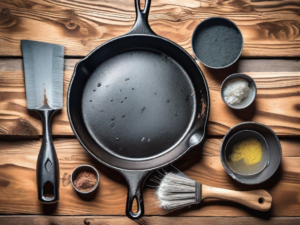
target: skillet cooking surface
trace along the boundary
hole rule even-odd
[[[187,73],[176,61],[166,55],[159,52],[148,50],[129,50],[120,54],[113,56],[101,64],[90,76],[84,88],[82,100],[82,111],[83,119],[87,129],[95,141],[106,151],[120,158],[125,158],[133,160],[138,160],[155,157],[166,152],[171,149],[184,138],[191,126],[194,118],[196,105],[195,92],[191,81]]]

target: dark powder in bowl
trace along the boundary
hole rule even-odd
[[[97,178],[95,174],[90,172],[84,171],[79,173],[74,182],[75,187],[80,191],[85,192],[91,191],[97,183]]]
[[[197,28],[194,35],[193,40],[193,46],[194,52],[198,59],[205,64],[210,67],[223,67],[228,66],[234,62],[239,56],[241,52],[243,43],[243,39],[241,34],[237,27],[232,22],[222,18],[213,18],[205,21],[200,24]]]

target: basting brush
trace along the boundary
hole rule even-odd
[[[272,197],[267,191],[263,190],[241,191],[236,191],[212,187],[205,185],[201,184],[197,181],[191,179],[179,171],[174,166],[170,165],[168,168],[169,172],[160,173],[162,176],[158,187],[156,193],[158,199],[162,208],[166,210],[174,210],[186,207],[195,204],[199,204],[203,199],[210,198],[214,198],[236,202],[240,204],[244,205],[250,208],[261,211],[268,211],[271,207]]]

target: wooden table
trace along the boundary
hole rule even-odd
[[[46,0],[0,0],[0,195],[0,224],[136,224],[300,224],[300,218],[300,62],[300,0],[275,1],[226,0],[153,0],[149,19],[152,29],[158,34],[174,41],[191,53],[190,41],[193,30],[200,21],[211,16],[223,16],[234,21],[242,31],[244,38],[244,47],[241,59],[228,69],[214,71],[201,66],[209,85],[211,100],[211,107],[208,128],[208,135],[203,145],[197,147],[180,159],[175,165],[190,177],[208,185],[237,190],[248,190],[258,188],[266,188],[274,198],[271,210],[265,213],[256,212],[234,203],[214,200],[205,201],[198,206],[171,213],[166,218],[156,205],[153,190],[144,189],[146,216],[135,223],[124,216],[127,188],[121,176],[116,172],[98,163],[84,151],[70,129],[65,106],[54,118],[53,128],[54,140],[60,164],[60,202],[55,205],[42,205],[37,201],[36,178],[36,161],[41,142],[41,122],[37,115],[27,110],[26,105],[20,39],[29,39],[65,45],[64,104],[66,100],[66,93],[75,63],[97,46],[110,39],[127,32],[135,21],[134,0]],[[251,186],[241,185],[229,177],[222,167],[219,157],[220,144],[223,136],[229,128],[243,121],[256,121],[267,125],[274,130],[280,138],[283,154],[281,166],[273,177],[261,185]],[[258,91],[255,103],[246,110],[233,111],[222,102],[219,91],[221,83],[225,77],[234,72],[243,72],[254,78],[258,87]],[[91,164],[98,169],[100,176],[100,187],[94,200],[87,202],[77,196],[70,183],[70,175],[73,169],[80,164]]]

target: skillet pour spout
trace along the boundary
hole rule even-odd
[[[150,0],[146,0],[144,9],[140,11],[140,0],[135,0],[135,4],[137,16],[134,26],[127,34],[113,39],[99,46],[76,65],[73,74],[68,91],[67,102],[68,115],[73,132],[85,150],[101,163],[120,172],[129,186],[126,210],[126,215],[132,219],[140,219],[144,214],[144,209],[142,193],[143,184],[148,175],[153,171],[174,162],[184,154],[192,147],[203,141],[210,108],[210,102],[207,84],[204,75],[192,57],[183,49],[172,41],[157,35],[152,31],[148,23],[148,18],[150,7]],[[132,212],[132,204],[136,197],[138,205],[138,212]]]

